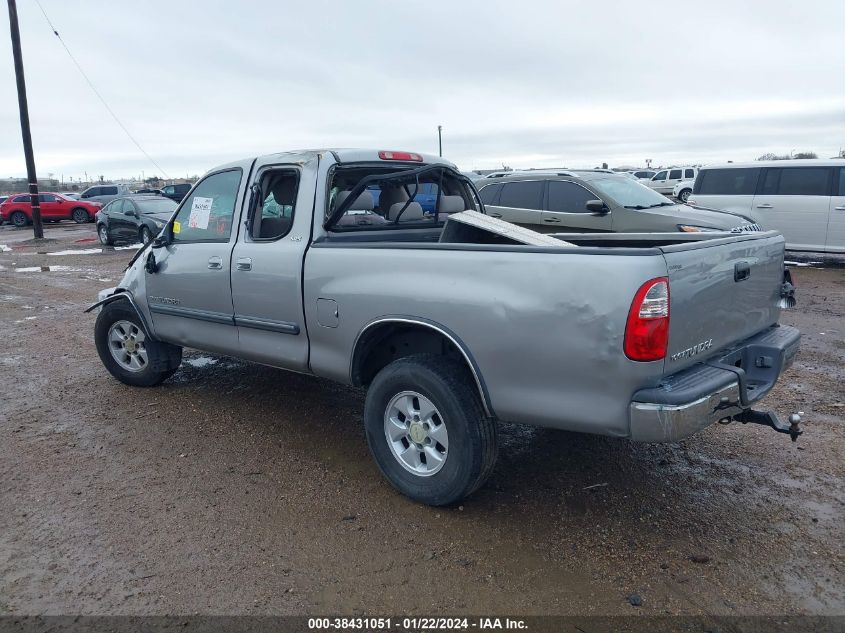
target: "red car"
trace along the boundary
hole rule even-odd
[[[45,192],[39,194],[41,216],[43,221],[59,221],[65,219],[71,219],[80,224],[93,221],[95,215],[102,205],[90,202],[66,198],[58,193]],[[0,206],[0,220],[7,221],[18,227],[22,227],[32,222],[32,209],[29,194],[16,194],[8,197]]]

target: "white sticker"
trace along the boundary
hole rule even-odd
[[[213,198],[199,197],[195,197],[192,202],[192,205],[188,222],[188,228],[207,230],[210,218],[210,213],[213,202]]]

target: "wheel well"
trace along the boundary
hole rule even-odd
[[[360,336],[356,343],[351,369],[351,380],[355,386],[367,386],[381,369],[397,359],[418,354],[435,354],[455,359],[466,367],[469,376],[476,384],[485,409],[489,411],[488,400],[480,377],[464,350],[460,348],[453,338],[432,326],[416,323],[396,322],[383,323],[369,327]]]

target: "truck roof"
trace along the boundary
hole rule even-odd
[[[263,160],[269,159],[287,162],[308,161],[315,159],[317,155],[331,153],[339,163],[369,162],[378,162],[383,160],[378,153],[385,151],[397,153],[401,150],[387,150],[352,148],[317,148],[285,151],[258,156],[257,158]],[[457,169],[455,164],[441,157],[435,155],[417,152],[412,152],[423,160],[414,162],[421,164],[443,164]],[[215,168],[216,169],[238,166],[242,165],[243,159]]]

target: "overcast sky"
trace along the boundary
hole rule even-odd
[[[481,0],[211,1],[40,0],[63,39],[116,114],[145,149],[171,177],[198,174],[229,160],[286,149],[333,146],[437,152],[437,124],[443,125],[443,152],[463,169],[541,166],[593,167],[602,163],[640,165],[649,157],[657,164],[752,160],[766,152],[814,151],[826,159],[845,147],[845,2],[838,0],[693,1],[687,2]],[[58,177],[163,175],[127,138],[79,74],[33,0],[17,0],[38,174]],[[0,176],[25,174],[9,35],[0,61],[3,95],[0,105]]]

